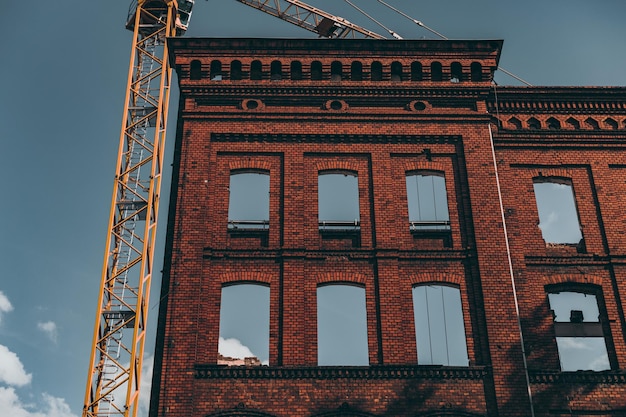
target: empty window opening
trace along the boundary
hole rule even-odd
[[[360,224],[358,178],[357,174],[349,171],[324,171],[319,173],[318,180],[318,199],[319,227],[322,231],[345,230],[360,230]]]
[[[609,129],[616,130],[618,129],[618,122],[615,120],[611,118],[607,118],[604,122]]]
[[[391,65],[391,81],[402,81],[403,77],[403,67],[401,63],[397,61],[393,61]]]
[[[343,66],[341,62],[337,61],[333,61],[331,64],[331,80],[334,81],[341,81],[343,78]]]
[[[290,65],[290,72],[291,80],[302,80],[303,77],[302,72],[302,65],[300,61],[292,61]]]
[[[239,60],[235,60],[231,62],[230,69],[230,79],[233,80],[241,80],[242,78],[242,65],[240,61]]]
[[[415,232],[424,231],[445,231],[450,230],[450,224],[446,191],[445,178],[442,173],[414,172],[406,174],[406,184],[409,218],[410,230]]]
[[[591,118],[587,118],[585,121],[585,126],[586,124],[587,128],[594,130],[599,130],[600,128],[599,124],[598,123],[595,119]]]
[[[362,63],[358,61],[354,61],[351,65],[351,80],[354,81],[362,81],[363,79],[363,67]]]
[[[369,366],[367,327],[366,296],[364,287],[346,284],[333,284],[317,287],[318,365],[323,366],[341,365],[346,366]]]
[[[518,130],[522,129],[522,122],[518,119],[514,117],[513,117],[508,120],[509,125]]]
[[[463,77],[462,69],[462,65],[458,62],[452,62],[450,68],[450,81],[453,83],[458,83],[462,81]]]
[[[432,62],[431,65],[431,80],[434,81],[442,81],[443,77],[442,70],[442,64],[439,62]]]
[[[270,71],[270,79],[273,80],[277,81],[278,80],[282,80],[283,76],[282,67],[282,63],[276,60],[271,62]]]
[[[580,125],[579,121],[571,117],[567,119],[566,118],[566,122],[570,127],[571,128],[576,130],[580,129]]]
[[[411,81],[422,81],[423,79],[423,71],[422,64],[416,61],[411,63]]]
[[[192,60],[190,64],[190,79],[193,80],[200,80],[202,76],[202,65],[200,61],[198,60]]]
[[[233,171],[230,176],[229,199],[228,226],[229,230],[267,230],[269,227],[269,200],[270,176],[268,172],[250,171]]]
[[[541,129],[541,124],[539,120],[533,117],[532,117],[527,121],[528,127],[529,129],[533,130],[537,130]]]
[[[534,179],[534,191],[539,217],[539,227],[541,230],[543,238],[546,243],[563,244],[581,244],[582,236],[571,180],[567,179],[550,177],[540,177]]]
[[[311,75],[311,80],[322,80],[323,76],[322,63],[319,61],[313,61],[311,64],[311,72],[310,77]]]
[[[222,65],[220,61],[218,60],[213,60],[210,65],[210,79],[214,81],[221,81],[222,79]]]
[[[553,313],[555,334],[560,362],[562,371],[571,371],[586,370],[601,371],[610,369],[606,341],[604,337],[598,300],[595,294],[591,293],[568,291],[552,292],[548,294],[549,304]]]
[[[418,364],[425,365],[469,366],[460,292],[459,288],[446,285],[429,285],[419,285],[413,288],[414,315],[418,360]]]
[[[262,80],[262,65],[261,61],[257,60],[253,61],[252,61],[250,69],[250,79],[253,80]]]
[[[382,81],[383,77],[383,70],[381,62],[377,61],[373,61],[371,65],[371,72],[370,77],[372,81]]]
[[[552,117],[551,117],[547,119],[546,123],[549,130],[559,130],[561,129],[561,125],[559,121],[556,119]]]
[[[220,312],[218,359],[218,364],[235,366],[239,365],[256,366],[269,364],[269,323],[270,287],[263,285],[246,283],[226,286],[222,288]]]
[[[471,77],[471,81],[475,82],[479,82],[482,81],[482,65],[478,62],[472,62],[470,66]]]

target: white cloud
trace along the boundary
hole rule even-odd
[[[0,382],[3,382],[9,385],[18,386],[23,386],[29,384],[32,378],[32,374],[27,374],[18,356],[4,345],[0,345]]]
[[[138,415],[148,416],[153,371],[154,358],[155,357],[151,356],[147,358],[144,358],[142,366],[141,384],[140,389],[139,402],[139,406]]]
[[[9,312],[13,310],[13,307],[9,300],[6,296],[1,290],[0,293],[0,324],[2,320],[2,314],[5,313]]]
[[[239,358],[253,357],[255,356],[248,347],[242,344],[238,339],[232,338],[225,339],[221,337],[219,339],[219,347],[218,349],[219,353],[226,357]]]
[[[46,393],[41,394],[41,400],[39,404],[25,404],[21,402],[14,389],[10,387],[0,387],[0,410],[2,410],[2,415],[13,417],[78,417],[71,412],[70,408],[64,399],[54,397]]]
[[[56,323],[52,321],[48,321],[46,322],[38,322],[37,325],[38,329],[42,331],[49,337],[52,342],[56,344],[57,342],[57,336],[58,336]]]

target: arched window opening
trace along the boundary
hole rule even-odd
[[[251,64],[250,69],[250,79],[253,80],[262,80],[263,76],[262,65],[261,61],[257,60],[253,60]]]
[[[230,173],[228,227],[232,231],[250,231],[267,230],[269,227],[269,218],[270,176],[268,172],[262,171],[237,170]]]
[[[457,62],[452,62],[450,68],[450,81],[453,83],[458,83],[462,81],[463,79],[462,67],[461,63]]]
[[[415,286],[413,292],[414,316],[418,358],[418,364],[425,365],[468,366],[469,364],[461,299],[459,288],[446,285],[427,284]]]
[[[371,73],[370,75],[371,81],[382,81],[383,77],[383,70],[382,63],[378,61],[374,61],[371,65]]]
[[[341,62],[337,61],[333,61],[331,64],[331,80],[334,81],[341,81],[343,78],[343,66]]]
[[[318,176],[318,201],[319,227],[321,231],[346,230],[360,230],[359,194],[358,185],[358,177],[356,173],[348,171],[321,171]]]
[[[397,61],[393,61],[391,65],[391,81],[402,81],[403,77],[403,67],[401,63]]]
[[[313,61],[311,64],[311,70],[310,77],[311,75],[311,80],[322,80],[323,78],[323,74],[322,63],[319,61]]]
[[[222,79],[222,66],[221,61],[217,60],[213,60],[210,65],[210,79],[213,81],[221,81]]]
[[[601,371],[611,369],[602,322],[606,322],[606,312],[600,294],[595,294],[593,290],[585,291],[579,288],[574,288],[563,291],[549,290],[548,299],[554,322],[554,329],[559,357],[562,371],[577,371],[582,370]]]
[[[546,123],[549,130],[559,130],[561,129],[561,125],[559,121],[556,119],[552,117],[551,117],[547,119]]]
[[[538,177],[533,180],[533,184],[539,218],[539,227],[541,230],[544,241],[548,244],[570,244],[582,246],[582,234],[572,184],[570,179],[550,177]]]
[[[269,350],[270,290],[269,286],[249,283],[238,283],[234,285],[224,286],[221,293],[218,358],[218,364],[234,366],[257,366],[269,364]]]
[[[301,80],[303,79],[302,68],[302,63],[299,61],[292,61],[290,65],[290,74],[291,80]]]
[[[406,185],[410,230],[415,232],[450,231],[450,225],[445,178],[442,173],[422,172],[409,172],[406,176]]]
[[[483,77],[482,72],[482,67],[481,63],[477,62],[473,62],[470,66],[471,77],[471,81],[476,82],[481,82]]]
[[[362,63],[358,61],[354,61],[351,65],[351,80],[354,81],[362,81],[363,79],[363,67]]]
[[[202,65],[200,61],[198,60],[192,60],[190,64],[190,80],[200,80],[202,77]]]
[[[537,130],[541,129],[541,124],[539,120],[533,117],[531,117],[527,122],[528,128],[532,130]]]
[[[270,69],[270,79],[275,81],[282,80],[283,76],[282,68],[282,64],[280,61],[276,60],[271,62]]]
[[[590,117],[585,120],[585,124],[587,127],[588,128],[594,130],[599,130],[600,128],[600,127],[597,121],[594,119]]]
[[[369,366],[367,327],[366,295],[364,287],[347,284],[332,284],[317,287],[318,355],[318,365],[323,366],[341,365],[346,366]]]
[[[611,118],[607,118],[604,122],[605,124],[609,129],[616,130],[618,129],[618,122],[615,120]]]
[[[570,116],[567,120],[566,118],[566,122],[570,128],[577,130],[580,129],[580,125],[579,121],[571,117]]]
[[[242,78],[242,64],[239,60],[235,60],[231,62],[230,69],[230,79],[233,80],[241,80]]]
[[[443,76],[442,71],[442,64],[439,62],[437,62],[436,61],[431,63],[431,69],[430,67],[431,75],[431,80],[434,81],[442,81]]]
[[[411,81],[422,81],[423,79],[423,71],[422,64],[419,62],[415,61],[411,63]]]
[[[522,122],[518,119],[514,117],[511,117],[508,121],[509,125],[514,129],[520,130],[521,128],[522,130]]]

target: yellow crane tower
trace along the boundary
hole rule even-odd
[[[126,26],[133,34],[126,93],[106,242],[89,366],[89,372],[82,413],[83,417],[137,416],[143,357],[157,224],[171,77],[166,38],[183,35],[188,26],[195,0],[132,0]],[[245,5],[255,8],[327,38],[385,38],[380,35],[297,0],[236,0]]]

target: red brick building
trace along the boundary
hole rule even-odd
[[[623,307],[626,285],[626,88],[566,87],[495,87],[491,81],[500,55],[501,41],[225,39],[169,39],[181,91],[167,248],[151,408],[152,417],[269,416],[491,416],[626,415],[626,321]],[[260,366],[218,366],[227,303],[238,301],[228,290],[248,286],[265,289],[266,304],[238,307],[268,319],[261,327],[267,353]],[[343,303],[327,296],[326,289],[345,291],[359,301],[361,319],[330,338],[324,335],[344,321]],[[346,357],[332,357],[354,341]]]

